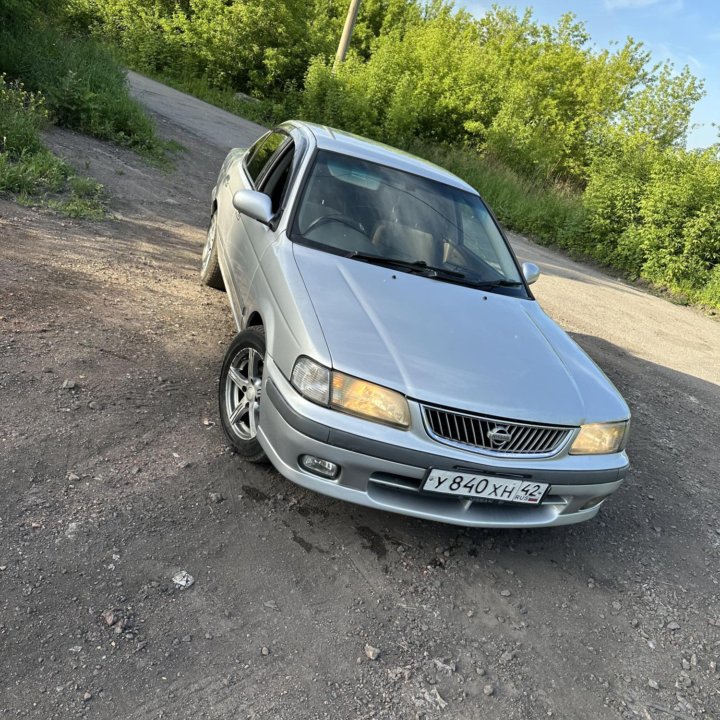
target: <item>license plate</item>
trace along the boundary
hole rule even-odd
[[[428,474],[422,489],[429,492],[472,498],[502,501],[511,503],[540,504],[549,486],[548,484],[535,482],[479,475],[461,472],[456,472],[431,469]]]

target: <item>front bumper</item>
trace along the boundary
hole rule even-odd
[[[523,528],[557,526],[581,522],[595,516],[604,500],[619,487],[628,468],[627,457],[622,453],[620,466],[609,468],[594,467],[587,469],[558,469],[554,460],[528,464],[524,467],[475,454],[468,461],[468,454],[436,443],[428,438],[428,451],[387,443],[375,438],[349,433],[308,417],[292,405],[305,403],[277,371],[268,373],[266,364],[266,377],[258,431],[259,442],[277,470],[288,479],[304,487],[332,497],[366,506],[420,518],[470,527]],[[552,484],[541,506],[491,503],[425,493],[420,488],[430,467],[546,482]],[[324,479],[307,471],[298,461],[305,453],[335,462],[342,469],[335,480]]]

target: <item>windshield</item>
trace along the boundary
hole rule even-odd
[[[352,157],[320,150],[305,185],[294,220],[292,239],[367,262],[390,266],[401,271],[416,272],[438,280],[471,285],[527,297],[517,265],[500,231],[482,200],[472,193],[412,174]]]

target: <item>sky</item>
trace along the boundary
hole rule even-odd
[[[622,44],[627,36],[643,43],[654,61],[671,60],[678,71],[686,64],[695,76],[704,79],[706,95],[697,104],[690,123],[699,126],[689,130],[688,147],[706,147],[718,141],[718,128],[712,127],[711,123],[720,123],[720,0],[539,0],[515,1],[495,0],[497,5],[515,7],[519,12],[530,6],[538,22],[554,24],[563,13],[572,12],[585,23],[594,45],[607,49],[614,40]],[[466,8],[478,17],[482,16],[492,4],[492,0],[457,0],[456,6]]]

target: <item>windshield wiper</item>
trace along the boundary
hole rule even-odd
[[[432,266],[422,260],[414,261],[407,261],[395,258],[390,258],[363,252],[356,251],[350,253],[346,257],[363,261],[370,263],[403,269],[413,272],[418,272],[427,277],[439,277],[455,279],[461,279],[465,278],[464,273],[448,270],[444,268]]]
[[[503,279],[488,281],[480,281],[467,277],[464,273],[430,265],[423,260],[413,261],[408,261],[397,258],[391,258],[358,251],[350,252],[346,257],[384,266],[397,268],[421,274],[425,277],[443,279],[483,290],[491,290],[498,287],[520,287],[524,284],[520,281],[514,281]]]
[[[490,290],[497,287],[520,287],[524,284],[520,281],[514,281],[502,279],[499,280],[480,282],[475,283],[474,286],[480,289],[486,290]]]

